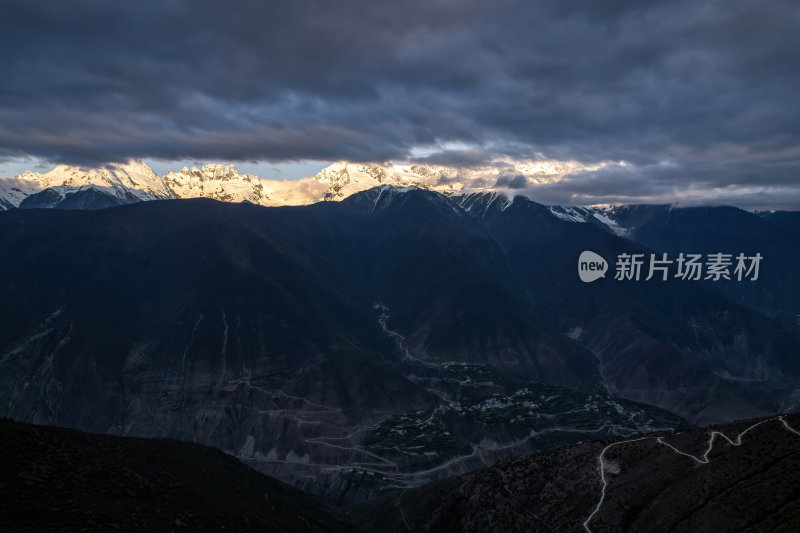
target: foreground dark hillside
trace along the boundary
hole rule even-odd
[[[24,424],[2,419],[0,423],[0,441],[4,444],[0,458],[0,530],[20,532],[49,531],[217,531],[345,532],[354,530],[342,522],[322,503],[296,489],[258,473],[219,451],[199,445],[164,439],[137,439],[90,434],[66,429]]]
[[[234,458],[204,446],[163,439],[145,439],[89,434],[71,430],[1,420],[0,426],[4,452],[0,458],[0,531],[222,531],[338,532],[355,531],[348,521],[364,532],[491,532],[505,533],[538,531],[643,532],[791,532],[800,526],[800,414],[731,423],[723,426],[590,442],[549,453],[520,457],[479,471],[386,496],[355,507],[345,519],[313,497],[253,471]],[[607,487],[602,504],[601,453]],[[709,435],[718,432],[709,453]]]
[[[617,442],[604,453],[607,484],[606,499],[587,525],[590,532],[794,532],[800,529],[800,433],[792,432],[800,427],[800,414],[779,418],[761,419],[675,433],[661,433],[664,443],[657,441],[658,433],[628,443],[623,439],[597,441],[548,453],[517,458],[490,468],[415,489],[357,509],[353,515],[366,530],[378,532],[476,532],[588,531],[584,523],[598,505],[602,488],[598,459],[605,446]],[[676,451],[677,449],[703,460],[711,431],[720,431],[735,442],[742,431],[761,421],[741,437],[741,446],[731,446],[721,435],[716,437],[706,465]]]

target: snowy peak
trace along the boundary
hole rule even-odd
[[[208,198],[228,202],[239,202],[246,201],[262,205],[271,205],[271,199],[259,178],[250,174],[241,175],[234,165],[227,165],[209,164],[191,168],[185,167],[178,172],[170,171],[163,178],[163,184],[171,195],[178,198]]]
[[[315,177],[317,181],[328,186],[328,190],[324,196],[326,200],[337,200],[342,199],[345,195],[344,190],[351,182],[350,173],[345,162],[344,164],[335,164],[319,172]]]
[[[388,185],[396,187],[414,187],[426,189],[432,189],[431,183],[417,175],[393,166],[382,166],[375,164],[358,164],[341,161],[333,164],[319,172],[314,178],[318,182],[327,186],[328,190],[323,196],[323,200],[340,200],[359,192],[383,185]]]
[[[132,161],[125,163],[110,164],[95,168],[87,168],[65,165],[59,165],[52,170],[44,174],[28,171],[13,178],[0,178],[0,210],[18,207],[27,198],[47,190],[52,190],[45,205],[57,197],[63,200],[67,196],[88,188],[93,188],[116,199],[121,203],[167,198],[172,197],[162,181],[146,163]]]
[[[18,207],[22,201],[30,195],[41,191],[41,186],[38,181],[32,180],[18,176],[14,178],[0,178],[0,211]]]
[[[166,198],[171,196],[161,179],[143,162],[130,161],[127,163],[111,164],[100,167],[88,169],[74,166],[60,165],[45,174],[34,173],[29,171],[16,178],[39,184],[39,190],[60,186],[80,187],[90,185],[113,189],[120,197],[132,194],[140,200],[149,200],[161,198]]]

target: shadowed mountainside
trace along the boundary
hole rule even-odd
[[[454,533],[551,531],[556,532],[730,532],[791,532],[800,529],[800,432],[800,415],[789,415],[779,418],[745,421],[682,432],[647,435],[628,442],[624,439],[597,441],[548,453],[517,458],[480,471],[414,489],[355,509],[351,514],[365,529],[376,533],[427,532],[447,531]],[[740,445],[735,446],[717,434],[706,464],[702,464],[712,431],[718,431]],[[602,491],[598,459],[604,449],[605,498],[599,507]],[[679,452],[697,456],[698,461]]]
[[[6,251],[0,274],[0,344],[0,415],[28,422],[66,426],[87,431],[146,437],[168,437],[210,445],[235,455],[254,468],[338,503],[357,503],[394,490],[457,475],[513,457],[589,440],[680,426],[683,422],[706,423],[791,410],[797,403],[799,329],[737,304],[710,287],[672,281],[582,283],[574,273],[579,252],[588,248],[608,257],[645,248],[593,225],[561,221],[545,207],[523,198],[509,199],[490,194],[451,198],[430,191],[379,187],[334,203],[275,208],[197,200],[147,202],[94,211],[14,210],[0,213],[0,248]]]
[[[3,444],[0,465],[3,475],[0,483],[0,530],[22,532],[65,531],[231,531],[332,532],[342,533],[355,531],[325,505],[307,494],[252,470],[236,459],[211,448],[167,439],[138,439],[90,434],[67,429],[24,424],[3,419],[0,423],[0,440]]]

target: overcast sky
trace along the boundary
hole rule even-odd
[[[41,170],[60,162],[89,165],[136,158],[161,168],[178,168],[187,162],[231,161],[266,178],[307,176],[331,161],[414,161],[460,166],[484,165],[501,157],[570,160],[589,166],[604,162],[627,162],[572,174],[555,184],[531,188],[533,197],[556,203],[650,202],[695,199],[754,207],[800,208],[800,3],[781,1],[500,1],[434,0],[393,2],[336,0],[292,2],[1,2],[0,12],[0,175],[23,167]],[[509,176],[516,189],[530,188]]]

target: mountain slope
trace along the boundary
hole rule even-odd
[[[198,445],[163,439],[153,440],[95,435],[72,430],[18,423],[3,419],[0,423],[0,435],[3,445],[0,467],[4,474],[0,487],[0,530],[21,532],[81,530],[86,531],[221,531],[347,532],[354,531],[323,504],[312,497],[250,469],[234,458],[215,450]]]
[[[714,284],[746,305],[773,312],[780,311],[800,314],[800,304],[796,297],[800,290],[800,280],[796,275],[797,265],[800,260],[800,236],[754,214],[732,207],[699,207],[695,208],[674,209],[657,214],[642,224],[631,234],[631,238],[654,249],[676,255],[681,252],[708,253],[722,252],[752,256],[758,253],[764,258],[761,263],[760,283],[746,283],[722,280]]]
[[[762,218],[772,223],[796,233],[800,232],[800,211],[766,211],[755,213]]]
[[[800,527],[800,492],[795,481],[800,472],[800,414],[780,418],[754,420],[703,429],[608,441],[592,442],[546,454],[522,457],[456,478],[418,488],[355,509],[350,515],[366,529],[378,533],[445,531],[457,533],[490,531],[619,532],[790,532]],[[704,457],[712,430],[717,432],[710,452]],[[699,462],[680,452],[698,457]],[[601,480],[599,465],[604,469]]]
[[[404,344],[417,358],[484,364],[535,380],[578,388],[587,388],[597,381],[591,355],[548,324],[533,310],[520,302],[512,275],[503,261],[498,247],[479,222],[467,216],[444,196],[415,188],[401,189],[385,186],[351,196],[335,207],[320,210],[321,220],[312,222],[315,228],[319,226],[333,229],[337,234],[320,240],[316,229],[302,235],[302,239],[327,252],[326,256],[343,270],[355,274],[372,299],[386,308],[387,327],[402,335]],[[293,227],[300,228],[300,221],[293,220]]]
[[[680,413],[692,420],[723,420],[739,416],[759,416],[759,409],[747,410],[746,403],[763,392],[749,390],[761,384],[772,383],[773,405],[766,409],[787,410],[796,405],[796,385],[799,368],[792,354],[798,344],[797,328],[768,318],[732,302],[709,287],[674,280],[616,281],[609,277],[590,284],[582,283],[574,273],[576,260],[582,250],[592,250],[611,260],[622,252],[647,254],[651,251],[595,225],[562,220],[549,209],[519,196],[510,203],[492,194],[475,194],[461,200],[466,211],[483,220],[486,228],[503,249],[506,263],[519,277],[520,288],[530,303],[565,332],[570,332],[599,359],[600,371],[607,389],[615,394]],[[770,376],[762,373],[767,367],[772,369]]]
[[[76,187],[63,185],[49,188],[37,193],[32,194],[21,201],[18,207],[22,209],[50,208],[61,209],[102,209],[142,201],[136,196],[126,191],[115,191],[107,187],[103,188],[91,185]]]
[[[21,420],[62,425],[90,431],[147,436],[166,436],[209,444],[282,469],[283,479],[302,474],[302,462],[344,464],[350,460],[306,440],[357,424],[378,413],[427,407],[434,398],[387,365],[394,347],[381,330],[369,306],[360,307],[346,294],[347,283],[330,276],[322,257],[308,257],[249,216],[253,208],[200,200],[176,203],[150,202],[103,211],[11,211],[3,214],[2,241],[16,260],[3,266],[3,300],[22,298],[18,306],[3,306],[0,336],[4,414]],[[57,265],[47,259],[54,254],[63,256]]]
[[[0,414],[24,421],[61,425],[96,432],[155,437],[164,436],[207,444],[228,451],[259,470],[343,504],[365,501],[377,494],[456,475],[512,457],[587,440],[667,428],[779,411],[798,404],[797,326],[784,326],[702,287],[663,283],[579,282],[574,265],[581,249],[591,248],[609,257],[637,245],[592,225],[564,222],[538,203],[495,196],[451,197],[415,188],[382,187],[353,195],[344,201],[277,208],[196,200],[145,202],[97,211],[15,210],[0,213],[0,245],[8,254],[0,266],[0,300],[15,303],[0,308]]]
[[[721,291],[743,304],[772,313],[789,313],[789,321],[800,312],[800,305],[794,296],[800,288],[800,282],[794,274],[800,255],[800,244],[797,233],[800,212],[768,212],[752,213],[730,206],[680,208],[663,205],[623,205],[614,207],[581,208],[558,206],[549,207],[552,213],[563,220],[580,223],[585,222],[599,226],[615,234],[632,240],[660,252],[667,252],[673,260],[680,254],[700,253],[704,255],[721,252],[731,254],[735,266],[735,258],[740,252],[750,257],[758,253],[763,257],[759,283],[723,279],[708,284],[710,288]]]
[[[392,334],[394,318],[385,323],[373,305],[383,299],[395,306],[394,294],[413,289],[429,268],[421,261],[457,228],[455,221],[432,242],[420,241],[417,229],[404,238],[407,265],[420,264],[410,278],[402,265],[399,273],[364,284],[361,273],[374,267],[360,261],[381,236],[370,233],[348,207],[328,204],[303,208],[272,209],[195,200],[142,203],[104,211],[9,211],[0,216],[0,241],[15,259],[0,266],[2,298],[23,298],[19,305],[0,310],[0,365],[4,370],[1,384],[5,415],[27,421],[64,425],[84,430],[146,436],[166,436],[210,444],[232,452],[259,469],[296,483],[313,483],[313,489],[337,497],[360,486],[339,474],[349,465],[374,463],[374,453],[361,442],[368,435],[356,429],[416,410],[434,410],[445,404],[440,389],[453,387],[452,370],[407,356]],[[447,335],[471,331],[470,323],[453,322],[449,309],[480,311],[469,297],[473,285],[493,286],[486,268],[470,266],[470,247],[458,252],[466,267],[462,282],[433,299],[429,291],[441,287],[422,285],[412,301],[427,301],[438,313],[428,323],[436,333],[408,335],[433,349],[426,359],[488,362],[511,373],[527,367],[527,376],[586,390],[595,378],[590,356],[579,346],[551,331],[524,309],[514,325],[515,347],[508,348],[494,338],[510,327],[490,313],[510,313],[503,305],[514,301],[498,287],[496,307],[485,309],[487,328],[474,342],[492,342],[492,349],[448,348]],[[402,454],[411,473],[441,464],[462,452],[449,448],[436,455]],[[326,231],[336,232],[345,261],[319,243],[337,247]],[[393,261],[390,247],[373,256],[385,266]],[[386,295],[373,291],[384,281],[396,292]],[[480,427],[467,440],[482,440],[489,429]],[[454,261],[447,252],[435,260],[446,266]],[[320,465],[330,465],[328,478],[319,475]],[[440,197],[425,192],[421,204]],[[355,432],[354,442],[336,441]],[[61,258],[57,265],[47,259],[55,254]],[[399,306],[411,318],[414,309]],[[603,428],[605,418],[597,418],[596,427]]]

